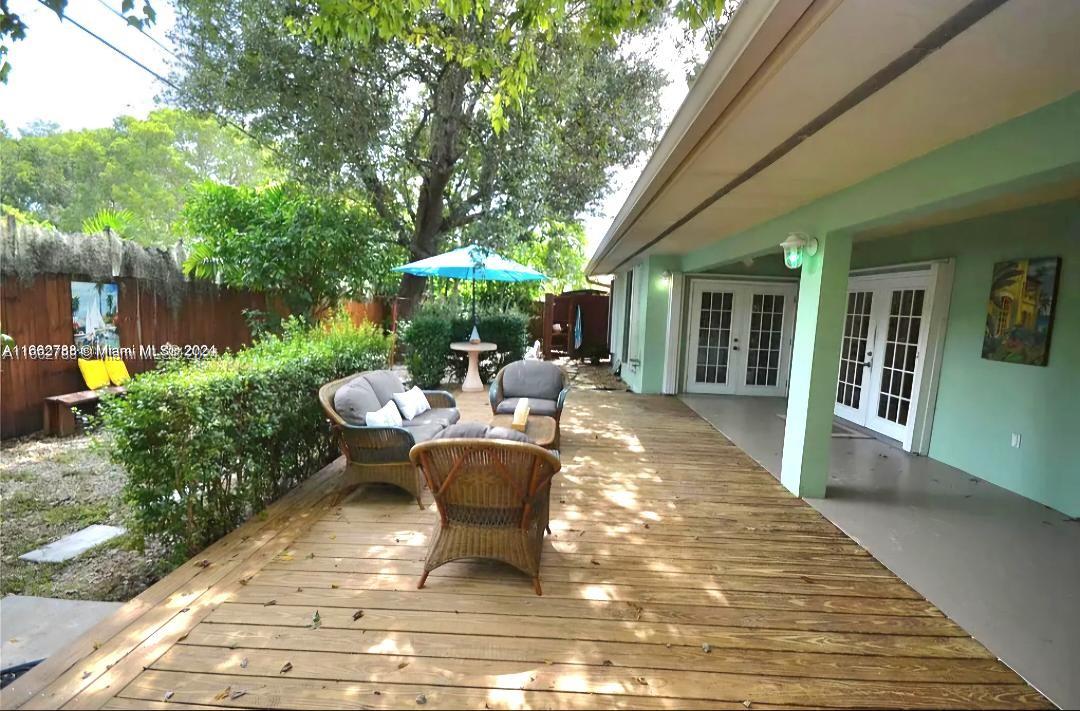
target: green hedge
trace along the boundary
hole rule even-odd
[[[451,342],[468,340],[472,327],[472,319],[440,306],[425,306],[418,311],[403,330],[402,339],[405,349],[405,361],[413,382],[423,388],[435,388],[449,376],[459,383],[463,379],[467,368],[467,355],[450,349]],[[496,344],[497,350],[481,354],[480,369],[485,381],[489,381],[503,365],[523,358],[528,333],[528,318],[519,311],[480,313],[478,327],[482,340]]]
[[[129,474],[124,495],[134,508],[134,533],[155,536],[170,547],[176,559],[183,560],[226,533],[336,456],[316,394],[323,383],[352,373],[386,366],[390,340],[370,326],[357,328],[340,319],[323,328],[305,330],[293,321],[281,337],[265,337],[248,349],[206,360],[168,363],[131,381],[125,398],[111,398],[103,404],[100,415],[113,457]]]

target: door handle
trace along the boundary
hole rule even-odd
[[[872,352],[867,352],[865,355],[865,359],[863,363],[863,367],[872,367],[873,360],[873,356]]]

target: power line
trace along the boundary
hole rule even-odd
[[[155,78],[178,92],[192,98],[191,94],[172,81],[122,50],[82,24],[65,14],[61,19],[67,21]],[[280,157],[281,154],[276,147],[265,144],[241,125],[206,106],[203,110],[214,115],[224,123],[238,130],[262,148],[269,150]],[[39,3],[51,10],[54,9],[44,0],[38,0]]]
[[[156,45],[177,60],[182,59],[177,55],[167,46],[155,37],[151,35],[142,27],[137,25],[133,25],[123,13],[117,10],[105,0],[98,0],[96,1],[112,14],[123,20],[129,27],[133,27],[150,40]]]

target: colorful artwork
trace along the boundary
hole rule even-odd
[[[1060,259],[1056,257],[1013,260],[995,263],[987,314],[982,353],[983,358],[1013,363],[1043,366],[1047,363],[1057,281],[1060,268]]]
[[[99,283],[71,281],[71,298],[72,321],[75,345],[107,348],[111,349],[118,348],[120,344],[116,323],[117,312],[119,301],[119,289],[116,283]]]

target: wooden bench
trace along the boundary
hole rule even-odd
[[[125,388],[117,386],[110,386],[95,390],[89,390],[62,395],[47,397],[44,401],[44,430],[46,435],[66,436],[74,434],[76,426],[73,408],[98,402],[104,393],[121,394],[125,393]]]

